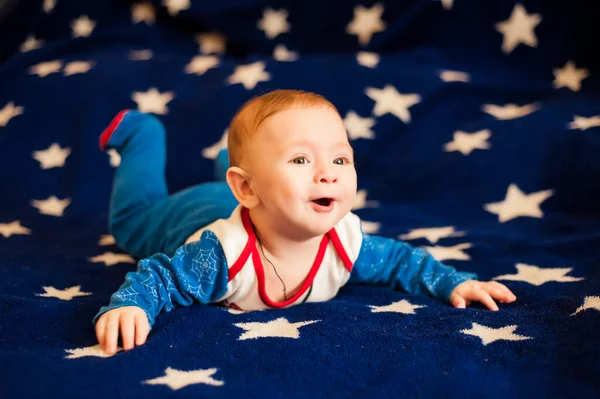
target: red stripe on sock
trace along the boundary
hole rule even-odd
[[[107,128],[103,132],[100,136],[100,149],[105,152],[105,147],[107,143],[110,139],[115,130],[116,130],[123,119],[125,115],[130,110],[122,110],[115,116]]]

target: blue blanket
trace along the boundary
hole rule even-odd
[[[600,6],[588,1],[541,1],[414,0],[394,1],[157,0],[144,2],[117,0],[6,0],[0,10],[0,396],[5,398],[44,397],[380,397],[562,397],[597,398],[600,394],[600,205],[600,67],[598,47]],[[107,219],[110,190],[118,156],[99,151],[98,136],[119,110],[130,108],[158,115],[167,128],[169,191],[174,192],[213,178],[213,159],[223,144],[228,122],[244,100],[278,87],[319,91],[339,108],[355,150],[360,194],[354,210],[369,233],[396,238],[426,249],[452,267],[506,284],[519,299],[493,312],[476,303],[459,310],[429,297],[411,295],[380,286],[346,285],[334,300],[284,309],[242,313],[215,306],[198,305],[160,314],[145,346],[104,358],[97,346],[92,320],[137,261],[119,249],[108,232]]]

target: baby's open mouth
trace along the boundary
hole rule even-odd
[[[321,198],[311,201],[319,205],[324,206],[326,207],[330,205],[332,201],[332,198]]]

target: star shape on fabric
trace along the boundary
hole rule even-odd
[[[22,114],[24,109],[22,106],[15,106],[15,102],[8,102],[0,111],[0,127],[5,127],[12,118]]]
[[[45,77],[50,74],[59,72],[62,65],[62,60],[53,60],[55,61],[42,62],[35,65],[29,68],[29,74],[36,74],[41,78]]]
[[[470,256],[462,251],[472,247],[472,243],[463,243],[453,246],[433,246],[435,247],[427,246],[421,247],[431,254],[434,258],[440,262],[447,260],[471,260]]]
[[[502,49],[505,54],[512,52],[518,45],[522,43],[531,47],[537,47],[537,38],[534,32],[535,27],[543,20],[540,14],[528,14],[526,10],[522,4],[515,4],[509,19],[498,23],[494,26],[503,36],[503,40]]]
[[[493,280],[500,280],[523,281],[535,286],[539,286],[548,282],[575,282],[583,280],[585,279],[582,277],[578,277],[566,276],[566,274],[572,271],[572,268],[543,268],[533,265],[518,263],[516,266],[518,272],[515,274],[510,274],[494,277]]]
[[[545,190],[527,194],[523,193],[516,184],[511,183],[508,188],[504,201],[485,204],[484,209],[490,213],[498,215],[499,222],[503,223],[522,216],[538,218],[543,218],[543,213],[540,207],[541,203],[553,195],[553,190]]]
[[[90,36],[94,29],[96,25],[95,21],[89,19],[88,15],[83,15],[72,21],[71,25],[72,31],[72,36],[75,38],[82,37],[86,37]]]
[[[62,149],[57,143],[53,143],[52,145],[45,150],[42,150],[33,152],[33,158],[37,160],[40,164],[41,169],[48,169],[56,167],[60,167],[64,166],[66,159],[71,153],[71,149],[67,147]]]
[[[191,0],[163,0],[162,3],[167,9],[169,14],[172,16],[176,16],[177,15],[182,11],[184,11],[190,8],[191,4]]]
[[[146,113],[153,113],[159,115],[166,115],[168,112],[167,104],[172,101],[175,96],[172,91],[160,93],[157,88],[153,87],[145,92],[133,92],[132,96],[132,100],[136,102],[138,107],[139,112]]]
[[[145,49],[141,50],[133,50],[129,52],[129,60],[136,61],[143,61],[151,59],[153,56],[153,51],[149,49]]]
[[[20,50],[21,52],[25,52],[41,48],[43,46],[44,42],[41,40],[36,39],[33,35],[29,35],[26,39],[20,46]]]
[[[364,46],[368,44],[375,33],[384,31],[386,27],[385,23],[381,18],[384,8],[382,4],[376,4],[369,8],[360,5],[354,6],[354,15],[352,21],[347,26],[345,31],[349,34],[353,34],[358,36],[358,40],[360,45]]]
[[[228,83],[231,84],[241,83],[247,90],[253,89],[259,82],[268,81],[271,79],[271,75],[265,71],[265,61],[258,61],[250,64],[237,66],[233,74],[227,78]]]
[[[491,104],[484,104],[482,107],[482,111],[491,115],[500,120],[506,120],[519,118],[528,115],[533,112],[539,109],[539,105],[537,103],[533,103],[520,106],[512,103],[503,106]]]
[[[202,156],[208,159],[216,159],[217,155],[223,149],[227,147],[228,134],[228,130],[227,128],[219,141],[212,145],[203,149],[202,152]]]
[[[575,129],[586,130],[593,127],[600,127],[600,115],[589,117],[585,117],[575,115],[574,120],[567,125],[569,129]]]
[[[78,286],[69,287],[62,290],[57,289],[51,286],[46,286],[42,287],[46,293],[42,294],[35,294],[36,296],[47,297],[52,297],[67,301],[71,300],[75,297],[93,295],[89,292],[81,292],[80,287],[82,286],[78,285]]]
[[[380,223],[376,222],[372,222],[363,220],[361,220],[361,225],[362,231],[368,234],[375,234],[379,232],[380,227]]]
[[[185,67],[185,73],[189,74],[203,75],[206,71],[219,65],[220,61],[218,57],[210,55],[198,55],[193,58]]]
[[[438,242],[441,238],[456,237],[460,237],[465,236],[466,233],[464,232],[455,231],[454,226],[449,226],[445,227],[421,228],[413,229],[407,234],[399,235],[398,238],[402,240],[410,240],[422,238],[426,238],[430,242],[434,244]]]
[[[278,44],[274,49],[273,53],[273,57],[276,61],[285,62],[289,62],[298,61],[299,57],[298,53],[287,49],[284,44]]]
[[[447,152],[458,151],[465,155],[469,155],[474,149],[491,149],[491,144],[487,141],[491,136],[491,132],[487,128],[473,133],[469,133],[461,131],[454,132],[453,141],[446,143],[443,149]]]
[[[382,89],[370,87],[365,88],[365,94],[370,98],[375,101],[375,105],[373,109],[373,114],[376,116],[381,116],[387,113],[390,113],[398,118],[405,123],[410,123],[411,117],[408,108],[420,102],[421,100],[421,96],[417,94],[400,94],[393,85],[388,84]]]
[[[62,200],[53,195],[45,200],[32,200],[31,203],[32,206],[38,209],[41,214],[49,215],[58,217],[63,215],[64,209],[71,204],[71,199],[67,198]]]
[[[374,133],[371,129],[375,124],[375,119],[366,117],[365,118],[361,117],[353,111],[351,109],[346,115],[343,121],[349,136],[350,140],[354,140],[359,138],[372,139],[374,138]]]
[[[553,74],[555,78],[553,82],[553,87],[557,89],[559,88],[566,87],[575,92],[581,91],[581,84],[582,80],[590,76],[589,70],[585,68],[577,69],[575,63],[570,60],[561,68],[553,68]]]
[[[454,0],[439,0],[443,6],[443,7],[445,10],[449,10],[452,9]]]
[[[352,209],[353,210],[355,210],[369,207],[371,208],[380,206],[378,201],[367,201],[367,197],[368,193],[366,189],[362,189],[357,191]]]
[[[94,65],[92,62],[86,61],[75,61],[68,63],[65,67],[63,73],[66,76],[70,76],[75,74],[84,73],[88,72],[93,66]]]
[[[43,5],[43,9],[46,13],[50,13],[54,8],[56,4],[56,0],[44,0]]]
[[[479,337],[484,345],[486,345],[499,340],[518,341],[532,339],[532,337],[530,337],[514,334],[514,332],[518,326],[517,325],[513,325],[497,328],[488,327],[477,323],[472,323],[472,327],[469,329],[464,329],[460,331],[461,333],[474,336]]]
[[[107,246],[116,244],[115,237],[109,234],[107,235],[102,235],[99,241],[98,240],[98,245],[103,246]]]
[[[187,386],[200,383],[215,386],[220,386],[225,385],[223,381],[213,379],[212,376],[217,372],[217,368],[201,369],[187,371],[179,370],[169,367],[165,369],[165,375],[160,377],[143,381],[142,384],[159,385],[165,385],[174,390],[178,390]]]
[[[380,60],[380,57],[378,53],[362,51],[357,53],[356,58],[358,64],[365,67],[371,68],[375,68],[378,64]]]
[[[447,70],[442,70],[439,74],[440,79],[445,82],[464,82],[466,83],[470,81],[470,76],[468,73],[459,71]]]
[[[233,325],[246,330],[237,340],[242,340],[269,337],[292,338],[297,339],[300,335],[299,328],[318,322],[319,320],[314,320],[302,322],[290,323],[284,316],[279,318],[265,323],[261,322],[237,323]]]
[[[103,358],[112,357],[101,349],[100,344],[95,345],[81,348],[69,349],[64,350],[70,355],[65,356],[65,359],[73,359],[92,356],[93,357],[99,357]],[[118,345],[116,352],[117,353],[124,349]]]
[[[392,303],[388,305],[380,306],[369,305],[371,312],[375,313],[382,312],[393,312],[407,314],[415,314],[414,309],[422,308],[427,306],[421,305],[414,305],[405,299]]]
[[[155,23],[156,15],[156,10],[154,6],[149,1],[145,1],[141,3],[136,3],[131,5],[132,22],[137,24],[138,23],[143,22],[147,25],[152,25]]]
[[[131,263],[135,264],[136,262],[134,258],[129,255],[125,254],[121,254],[110,252],[106,252],[103,254],[88,258],[89,261],[96,263],[103,262],[106,266],[110,266],[121,263]]]
[[[267,38],[272,39],[276,37],[282,33],[289,32],[291,27],[287,20],[288,15],[288,11],[284,9],[276,10],[269,7],[263,11],[263,17],[258,21],[257,26],[259,29],[264,31]]]
[[[109,157],[109,163],[112,167],[116,168],[120,165],[121,159],[120,154],[114,149],[108,149],[107,153]]]
[[[573,316],[578,313],[584,310],[588,309],[592,309],[599,310],[600,312],[600,296],[586,296],[584,299],[584,303],[570,316]]]
[[[31,230],[21,225],[19,219],[10,223],[0,223],[0,234],[7,238],[13,235],[27,235],[31,234]]]
[[[221,54],[225,52],[226,48],[226,37],[218,32],[210,32],[206,33],[201,33],[196,35],[195,39],[199,46],[199,50],[201,54]]]

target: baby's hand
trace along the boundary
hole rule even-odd
[[[486,282],[482,282],[474,280],[468,280],[455,287],[449,298],[450,304],[457,308],[464,308],[469,305],[473,301],[480,301],[490,309],[495,311],[499,310],[492,297],[497,299],[502,303],[516,301],[516,296],[504,285],[494,281]]]
[[[144,310],[135,306],[124,306],[109,311],[103,314],[98,320],[96,324],[96,335],[101,348],[109,355],[116,353],[119,334],[120,330],[124,349],[128,350],[141,345],[145,342],[150,330],[148,319]]]

